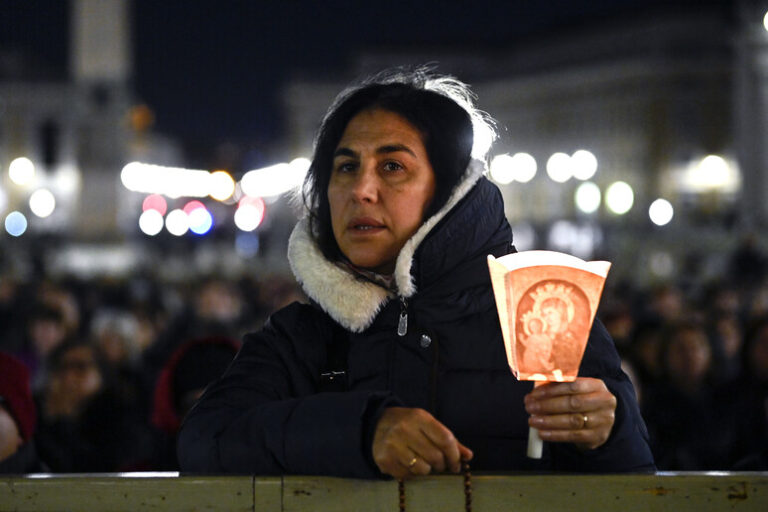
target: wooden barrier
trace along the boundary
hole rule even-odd
[[[93,475],[34,475],[22,477],[0,477],[0,511],[36,512],[61,511],[113,512],[160,511],[259,511],[265,512],[398,511],[398,487],[395,481],[376,481],[305,476],[269,477],[231,476],[178,476],[173,473],[135,474],[137,473]],[[653,475],[587,475],[477,474],[473,476],[473,508],[475,512],[508,510],[517,512],[564,511],[651,511],[698,512],[731,510],[768,512],[768,473],[660,473]],[[463,477],[457,476],[431,476],[408,481],[405,487],[407,511],[464,511]]]

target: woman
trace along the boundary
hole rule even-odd
[[[297,224],[289,243],[288,255],[293,271],[312,303],[291,305],[274,314],[260,332],[248,335],[238,356],[222,378],[209,388],[184,422],[178,445],[181,469],[187,471],[274,474],[319,474],[358,477],[389,475],[399,478],[444,471],[459,472],[461,460],[472,460],[476,470],[553,469],[606,471],[653,469],[653,464],[630,382],[621,371],[619,357],[601,324],[595,324],[578,381],[532,388],[531,384],[516,381],[508,368],[486,260],[488,254],[500,256],[514,250],[499,190],[482,176],[486,165],[473,156],[473,124],[488,129],[463,83],[417,72],[380,76],[339,96],[320,128],[305,188],[308,215]],[[530,423],[550,445],[542,460],[527,459],[524,452]],[[333,379],[342,392],[327,392]]]
[[[651,434],[651,446],[658,465],[662,470],[695,471],[722,469],[727,466],[727,453],[734,440],[723,424],[728,422],[728,418],[738,417],[722,414],[722,405],[736,402],[738,393],[725,399],[713,384],[716,367],[714,363],[711,342],[704,324],[700,320],[684,318],[665,326],[658,356],[662,374],[660,379],[648,392],[648,399],[644,401],[644,411]],[[743,415],[738,416],[740,422],[745,420]]]

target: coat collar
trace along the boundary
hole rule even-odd
[[[390,291],[349,271],[326,259],[310,235],[308,219],[305,215],[296,225],[290,237],[288,247],[288,258],[292,271],[306,294],[343,327],[353,332],[362,332],[370,326],[382,308],[394,296]],[[412,272],[415,253],[421,243],[438,223],[465,197],[485,171],[485,164],[478,160],[472,160],[459,183],[441,210],[427,220],[405,244],[399,254],[395,265],[394,280],[400,296],[409,299],[418,291]]]

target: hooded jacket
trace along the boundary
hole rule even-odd
[[[630,382],[622,370],[612,341],[600,323],[595,321],[579,374],[601,378],[617,398],[616,420],[609,440],[599,449],[583,452],[568,444],[545,443],[544,457],[538,461],[525,457],[528,427],[523,398],[533,384],[516,380],[508,367],[487,265],[487,254],[498,257],[513,251],[511,229],[506,219],[500,191],[482,176],[484,165],[474,160],[446,204],[407,241],[397,259],[394,276],[396,293],[326,260],[311,238],[306,218],[298,223],[289,240],[289,261],[311,304],[294,303],[272,315],[260,332],[247,335],[241,350],[224,376],[209,388],[184,421],[177,448],[182,471],[260,474],[316,474],[355,477],[381,477],[372,457],[373,431],[385,406],[420,407],[430,412],[474,452],[473,469],[484,470],[640,471],[654,469],[645,429]],[[336,343],[346,348],[346,391],[324,393],[320,377],[337,351]]]

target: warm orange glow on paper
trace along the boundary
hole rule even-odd
[[[526,251],[505,256],[497,259],[489,255],[489,267],[509,364],[512,371],[518,380],[549,381],[572,381],[576,379],[610,264],[606,262],[587,262],[566,254],[549,251]]]

